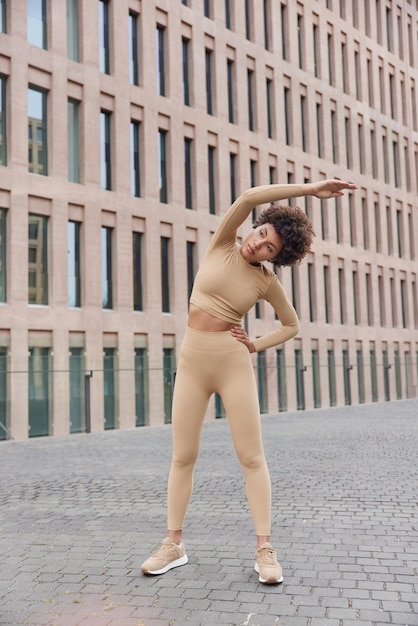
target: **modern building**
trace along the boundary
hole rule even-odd
[[[187,320],[188,298],[198,263],[223,212],[240,192],[251,186],[273,182],[301,182],[335,177],[357,182],[359,190],[335,201],[301,200],[301,205],[311,218],[317,235],[312,254],[299,266],[277,272],[301,319],[300,335],[283,346],[253,356],[263,413],[416,397],[418,393],[418,0],[8,0],[0,0],[0,439],[162,424],[169,421],[176,357]],[[261,335],[280,323],[262,301],[245,318],[250,336]],[[225,413],[217,396],[208,406],[208,419]]]

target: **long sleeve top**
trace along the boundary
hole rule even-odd
[[[276,184],[251,188],[243,193],[231,206],[221,220],[212,238],[196,276],[190,302],[211,315],[232,324],[241,324],[243,317],[258,300],[264,299],[272,305],[281,323],[279,327],[264,336],[254,339],[253,343],[257,352],[282,343],[296,335],[299,330],[299,323],[296,313],[276,275],[263,265],[254,266],[245,261],[240,252],[240,247],[237,242],[237,230],[249,215],[254,206],[304,195],[300,185],[280,185]]]

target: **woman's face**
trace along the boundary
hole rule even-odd
[[[245,261],[251,264],[255,264],[274,259],[280,251],[282,244],[281,238],[275,230],[272,224],[267,223],[256,227],[245,239],[240,250],[241,254]]]

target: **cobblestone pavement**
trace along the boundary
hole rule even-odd
[[[101,626],[347,626],[418,625],[418,401],[406,401],[263,416],[263,430],[273,487],[273,535],[286,580],[279,586],[261,586],[253,569],[254,540],[252,525],[245,498],[241,471],[233,450],[226,420],[206,423],[185,533],[189,564],[159,577],[143,577],[139,566],[165,535],[165,490],[171,450],[171,426],[0,443],[0,625]]]

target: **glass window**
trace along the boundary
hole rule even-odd
[[[133,12],[129,12],[129,56],[130,62],[129,66],[130,78],[130,83],[133,85],[139,85],[139,53],[138,30],[138,21],[139,23],[138,15]]]
[[[227,29],[232,30],[233,26],[232,19],[233,21],[232,4],[232,0],[225,0],[225,24]]]
[[[278,405],[279,411],[287,411],[287,395],[286,376],[285,353],[284,348],[279,348],[281,349],[276,350],[277,373],[278,379],[277,378],[278,385]]]
[[[349,362],[349,354],[348,349],[343,349],[342,354],[343,371],[344,385],[344,391],[345,405],[351,405],[352,401],[351,400],[351,383],[350,374],[352,367]]]
[[[205,48],[205,59],[206,81],[206,109],[208,114],[213,115],[213,70],[212,66],[213,62],[213,50]]]
[[[275,111],[274,102],[274,96],[273,83],[272,79],[268,78],[266,80],[266,89],[267,111],[267,129],[269,138],[273,138],[274,134],[274,109]]]
[[[28,43],[35,46],[46,49],[47,47],[47,0],[27,0],[27,27]]]
[[[305,410],[305,400],[304,377],[304,373],[305,369],[303,365],[303,358],[302,349],[298,348],[294,350],[295,360],[295,365],[296,387],[297,410]]]
[[[245,30],[246,38],[251,41],[252,37],[253,15],[253,11],[252,0],[245,0]]]
[[[136,426],[145,426],[148,422],[148,367],[147,352],[145,348],[135,348],[135,394]]]
[[[71,60],[78,62],[80,61],[79,54],[79,0],[67,0],[67,57]]]
[[[186,242],[187,248],[187,274],[188,296],[189,300],[192,290],[195,276],[195,250],[196,246],[195,242],[188,241]]]
[[[9,436],[8,425],[8,353],[8,348],[0,346],[0,440],[4,440]]]
[[[319,352],[317,348],[313,348],[311,356],[312,356],[312,372],[313,394],[314,408],[318,408],[321,407],[321,396],[320,373],[320,369]]]
[[[389,371],[391,367],[389,361],[387,349],[383,349],[382,353],[383,367],[383,371],[384,393],[384,397],[385,401],[390,401],[390,380]]]
[[[183,104],[187,105],[191,105],[190,94],[190,40],[184,37],[182,39],[182,63],[183,93]]]
[[[28,159],[29,171],[36,174],[48,175],[47,112],[47,92],[36,87],[30,86],[28,90],[28,119],[29,155]]]
[[[111,134],[111,113],[107,111],[102,110],[100,116],[100,144],[101,166],[101,189],[112,190],[112,172],[111,161],[112,157]]]
[[[174,386],[175,370],[175,356],[173,348],[163,348],[163,368],[164,390],[164,407],[165,423],[171,423],[171,410]]]
[[[144,309],[143,304],[143,281],[142,272],[143,274],[142,265],[142,242],[143,234],[139,232],[133,232],[133,307],[135,311],[141,311]]]
[[[191,138],[184,138],[184,164],[185,186],[185,204],[186,208],[191,209],[193,208],[193,166],[192,162],[193,142]]]
[[[108,0],[99,0],[99,64],[100,72],[107,74],[110,74],[110,45],[109,4]]]
[[[6,209],[0,208],[0,302],[4,304],[7,300],[7,213]]]
[[[31,347],[29,350],[29,385],[28,410],[29,424],[29,437],[46,436],[50,434],[51,423],[52,393],[52,382],[51,378],[52,364],[52,359],[50,347]]]
[[[204,16],[210,18],[211,18],[212,14],[212,0],[204,0]]]
[[[255,119],[254,96],[254,86],[255,88],[254,79],[254,71],[250,69],[247,69],[247,91],[248,113],[248,122],[249,130],[254,131],[255,129]]]
[[[236,197],[237,175],[237,155],[233,153],[230,153],[230,185],[231,201],[231,205],[235,201]]]
[[[216,155],[216,148],[213,146],[208,146],[208,175],[209,197],[209,210],[210,214],[216,214],[216,167],[215,163]]]
[[[132,120],[130,128],[131,132],[131,195],[135,197],[140,197],[141,193],[140,159],[140,122]]]
[[[0,0],[0,33],[6,33],[7,31],[7,13],[6,0]]]
[[[69,307],[81,307],[81,235],[81,223],[74,221],[69,221],[68,224],[68,303]]]
[[[68,181],[79,183],[80,181],[80,102],[74,99],[70,98],[68,100]]]
[[[234,95],[235,90],[234,67],[234,61],[231,59],[227,59],[227,82],[228,104],[228,120],[231,124],[235,122],[235,108],[234,104],[235,100]]]
[[[113,309],[113,232],[113,228],[102,226],[101,231],[101,243],[102,265],[102,307],[105,309]]]
[[[167,237],[161,237],[161,275],[162,297],[162,310],[165,314],[170,312],[170,266],[169,262],[170,244],[170,239]]]
[[[84,348],[78,347],[70,347],[69,356],[69,383],[70,405],[70,433],[74,433],[85,432],[85,398],[84,389],[85,361]]]
[[[308,130],[308,118],[307,99],[305,95],[301,95],[300,100],[301,127],[302,150],[307,153],[308,149],[308,141],[309,137]]]
[[[372,398],[372,402],[378,402],[378,395],[377,372],[377,361],[375,349],[370,349],[370,364],[371,382]]]
[[[334,349],[328,349],[327,353],[328,369],[328,375],[329,397],[329,406],[336,406],[337,399],[336,396],[336,383],[335,360]]]
[[[164,203],[168,203],[168,186],[167,163],[167,131],[160,129],[158,135],[158,152],[159,174],[159,194],[160,202]]]
[[[364,366],[363,353],[361,348],[358,348],[356,352],[357,366],[357,371],[358,393],[358,403],[365,403],[365,389],[364,370]]]
[[[285,137],[285,141],[286,145],[291,145],[292,141],[292,135],[291,112],[291,96],[289,87],[284,87],[284,107]]]
[[[257,375],[258,389],[259,403],[260,413],[264,413],[268,412],[268,387],[267,368],[267,364],[266,351],[257,352]]]
[[[29,214],[28,235],[28,243],[29,247],[28,254],[28,300],[29,304],[48,305],[48,218],[40,215]]]
[[[103,361],[103,382],[104,404],[104,426],[105,430],[117,428],[117,389],[116,382],[117,360],[116,348],[111,348],[104,348]]]
[[[5,76],[0,75],[0,165],[7,165],[7,128],[6,105],[6,84],[7,80]]]
[[[158,23],[156,30],[156,43],[157,65],[157,94],[162,96],[166,96],[166,84],[165,61],[165,27],[159,24]]]

